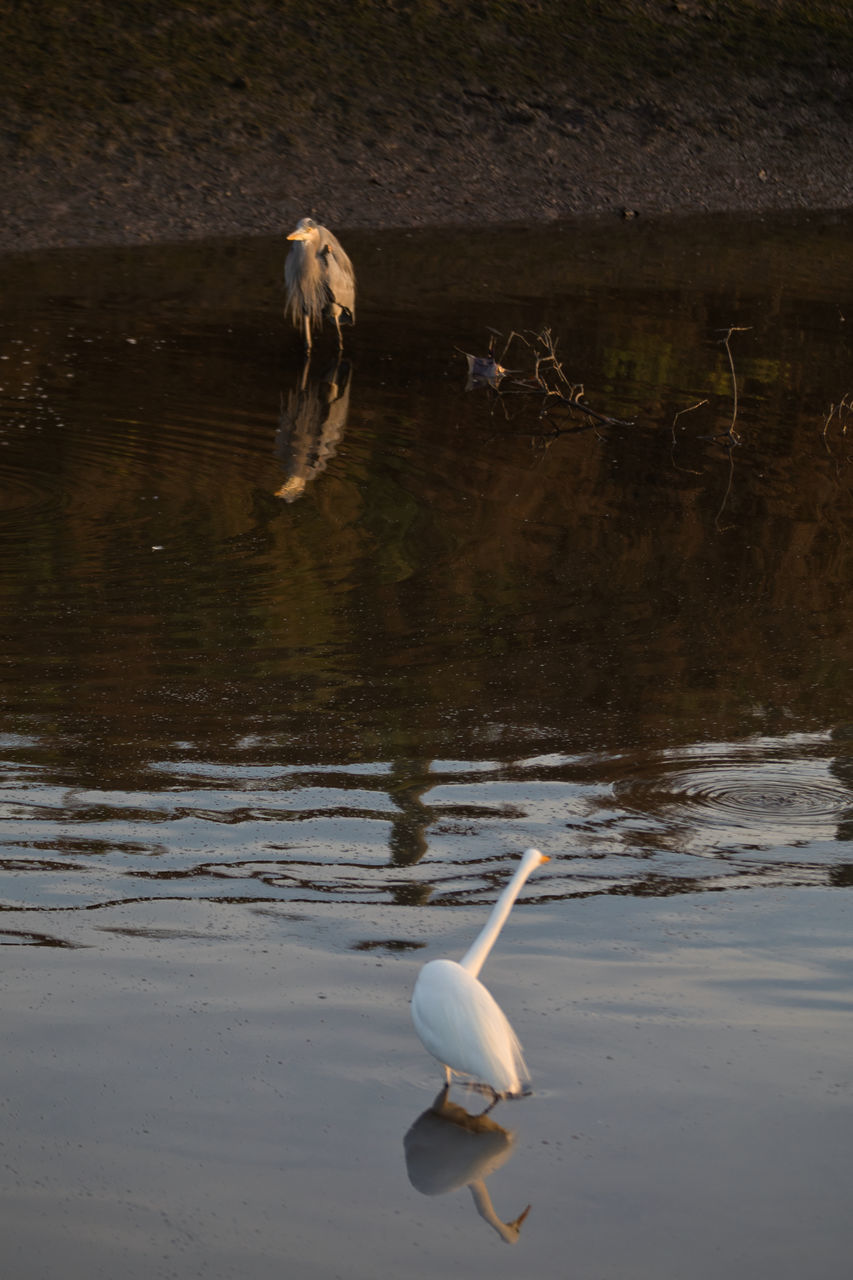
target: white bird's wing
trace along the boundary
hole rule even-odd
[[[412,1014],[415,1027],[426,1049],[443,1064],[458,1073],[490,1086],[498,1093],[517,1093],[529,1077],[519,1042],[505,1015],[485,986],[457,963],[447,960],[436,960],[425,965],[419,974],[412,999]]]

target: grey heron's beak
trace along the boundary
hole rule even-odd
[[[301,241],[307,239],[307,233],[301,229],[296,229],[285,237],[290,241]]]

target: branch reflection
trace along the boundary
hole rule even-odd
[[[296,501],[304,492],[307,485],[321,473],[334,455],[347,425],[351,382],[351,362],[339,358],[319,377],[311,377],[309,360],[303,363],[295,385],[287,394],[281,392],[279,425],[275,440],[275,450],[287,477],[274,495],[289,503]]]
[[[513,1244],[518,1241],[522,1225],[530,1210],[530,1204],[513,1220],[505,1222],[497,1214],[485,1184],[485,1179],[506,1163],[513,1151],[514,1135],[485,1114],[472,1115],[459,1105],[450,1101],[445,1086],[431,1105],[413,1124],[405,1135],[404,1146],[408,1177],[413,1187],[426,1196],[442,1195],[464,1186],[469,1186],[478,1214],[508,1243]]]

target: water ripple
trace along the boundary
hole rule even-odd
[[[774,851],[787,857],[811,861],[837,858],[837,849],[830,848],[853,811],[853,793],[824,734],[808,739],[799,736],[775,740],[757,739],[742,744],[712,744],[700,750],[667,751],[649,759],[623,763],[621,775],[613,781],[613,795],[631,815],[645,819],[647,830],[670,848],[676,843],[687,855],[712,856],[734,851],[743,856]]]
[[[382,761],[359,764],[263,764],[264,744],[244,763],[171,758],[148,767],[149,787],[117,791],[62,787],[52,781],[35,744],[27,744],[28,762],[14,761],[11,740],[0,801],[0,867],[5,872],[2,911],[57,911],[154,898],[483,907],[494,901],[524,847],[535,843],[553,856],[548,871],[524,887],[525,902],[618,893],[657,896],[689,892],[850,882],[849,833],[853,808],[849,758],[827,734],[689,746],[664,752],[589,756],[551,755],[514,761],[431,761],[409,766]]]

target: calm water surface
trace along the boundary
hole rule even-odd
[[[850,1265],[853,733],[851,554],[853,528],[853,302],[849,217],[798,221],[643,223],[345,237],[362,279],[359,320],[342,363],[321,343],[309,368],[281,318],[280,239],[8,258],[0,313],[1,937],[4,1054],[0,1077],[4,1252],[16,1277],[202,1277],[467,1275],[487,1266],[501,1276],[830,1278]],[[455,1090],[449,1115],[427,1111],[441,1078],[410,1028],[407,999],[420,963],[465,948],[523,848],[536,843],[553,860],[528,883],[484,974],[524,1041],[537,1093],[472,1126],[477,1098]],[[466,353],[486,355],[490,333],[552,329],[566,375],[615,426],[543,407],[514,380],[466,391]],[[504,364],[529,375],[533,352],[516,339]]]

